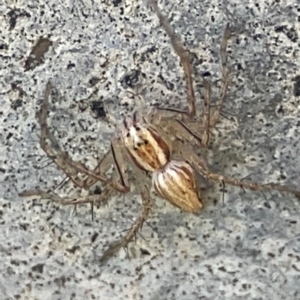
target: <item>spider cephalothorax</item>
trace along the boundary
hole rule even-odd
[[[194,212],[203,207],[196,178],[196,172],[206,179],[229,184],[251,190],[273,190],[289,192],[299,196],[300,192],[286,186],[270,184],[261,185],[250,181],[235,179],[211,172],[204,161],[193,151],[193,147],[205,147],[209,141],[210,133],[210,128],[215,126],[219,119],[223,103],[229,83],[229,69],[227,65],[227,58],[226,47],[231,35],[228,25],[225,29],[220,49],[220,53],[222,65],[222,83],[219,99],[211,107],[211,85],[205,78],[197,74],[201,81],[205,92],[203,93],[204,107],[200,122],[195,119],[196,111],[196,102],[192,77],[192,66],[190,62],[189,55],[180,41],[176,36],[167,19],[160,13],[155,0],[148,0],[170,38],[173,47],[181,62],[185,76],[188,110],[181,110],[173,108],[150,108],[145,106],[125,119],[118,128],[118,134],[112,139],[110,149],[104,156],[95,169],[91,171],[81,163],[73,161],[69,155],[62,150],[47,125],[48,100],[51,89],[51,83],[47,84],[44,100],[39,111],[38,116],[41,129],[40,142],[41,147],[46,153],[65,173],[77,186],[87,189],[99,180],[104,184],[103,192],[99,195],[88,196],[83,198],[65,199],[60,198],[57,194],[38,191],[28,191],[21,193],[22,196],[37,195],[59,201],[64,204],[95,203],[105,200],[109,197],[112,191],[116,190],[122,193],[127,193],[130,189],[130,184],[128,178],[128,165],[132,168],[143,203],[143,210],[123,239],[108,249],[103,255],[103,259],[106,259],[131,241],[149,215],[152,204],[149,188],[147,184],[147,175],[151,175],[153,187],[158,195],[183,210],[189,212]],[[111,176],[107,175],[113,164],[114,170]],[[86,178],[82,180],[79,174],[85,174]]]
[[[137,167],[146,171],[153,172],[158,170],[165,165],[169,161],[170,157],[170,150],[168,145],[166,141],[162,138],[154,127],[150,123],[145,120],[145,115],[141,121],[137,121],[138,115],[138,111],[134,112],[132,117],[125,118],[124,122],[120,125],[121,133],[120,137],[130,157]]]

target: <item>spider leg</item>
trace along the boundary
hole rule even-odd
[[[101,202],[115,189],[123,193],[129,192],[129,186],[122,156],[120,152],[121,146],[117,143],[117,139],[112,141],[111,148],[106,154],[93,171],[88,170],[83,164],[73,161],[69,155],[61,149],[56,139],[49,129],[47,123],[47,119],[48,103],[51,90],[51,84],[49,80],[46,87],[44,99],[40,110],[37,114],[41,129],[40,140],[41,147],[50,159],[54,161],[57,166],[66,174],[67,178],[73,182],[77,186],[86,190],[91,186],[98,181],[103,182],[106,186],[103,193],[100,195],[91,195],[81,198],[63,199],[53,192],[47,192],[36,190],[25,191],[18,194],[23,197],[30,196],[40,196],[43,198],[50,199],[56,202],[59,202],[64,205],[73,204]],[[106,178],[104,175],[115,161],[117,169],[117,179],[113,178],[113,179]],[[82,173],[88,176],[84,179],[78,178],[78,173]],[[120,179],[121,183],[116,180]]]
[[[124,160],[122,152],[123,148],[122,142],[118,139],[113,139],[111,143],[111,149],[107,152],[99,163],[96,167],[93,172],[85,172],[90,176],[85,180],[86,186],[90,187],[91,186],[98,181],[98,175],[102,176],[104,174],[110,169],[113,164],[115,165],[116,169],[113,175],[111,180],[107,178],[105,184],[122,193],[127,193],[130,189],[130,187],[126,170],[126,164]]]
[[[196,114],[195,95],[194,91],[192,73],[194,72],[201,80],[204,90],[204,109],[202,119],[202,124],[201,128],[205,128],[202,132],[201,143],[203,145],[208,145],[210,134],[210,128],[214,126],[218,121],[230,80],[229,79],[229,70],[227,66],[227,53],[226,51],[228,39],[231,37],[228,25],[224,32],[220,48],[220,52],[222,64],[222,77],[223,84],[220,90],[219,96],[216,104],[216,109],[211,117],[211,84],[202,75],[198,73],[196,69],[192,67],[188,51],[184,47],[182,43],[176,35],[169,22],[166,17],[162,14],[157,5],[157,0],[148,0],[154,10],[171,41],[173,47],[176,53],[179,57],[183,67],[185,76],[188,108],[188,112],[174,108],[158,108],[161,110],[173,112],[187,115],[192,119]]]
[[[231,37],[231,33],[228,24],[224,31],[223,36],[220,47],[220,52],[222,67],[222,85],[220,89],[218,99],[214,105],[216,108],[211,116],[211,84],[201,75],[195,70],[195,73],[202,78],[202,83],[205,91],[204,98],[204,110],[202,120],[202,127],[204,130],[202,136],[202,143],[207,146],[210,136],[210,128],[215,126],[218,121],[220,117],[223,104],[227,91],[228,87],[230,83],[229,73],[229,69],[227,65],[228,56],[227,51],[227,47],[228,41]]]
[[[196,74],[202,78],[202,82],[205,93],[204,94],[204,109],[202,119],[202,128],[204,128],[203,132],[202,133],[201,140],[203,145],[207,145],[209,141],[210,133],[210,125],[211,119],[210,115],[211,101],[211,85],[202,75],[198,74]]]
[[[202,176],[208,180],[210,180],[239,187],[243,189],[247,189],[255,191],[268,191],[275,190],[281,192],[287,192],[292,194],[298,197],[300,196],[300,191],[296,189],[283,185],[270,183],[266,184],[261,184],[247,180],[239,180],[235,178],[229,177],[219,174],[211,172],[203,160],[199,157],[191,150],[186,147],[184,152],[188,155],[189,160],[195,168],[198,173]]]
[[[228,23],[224,31],[223,36],[220,47],[220,52],[222,67],[222,85],[220,89],[218,99],[216,102],[216,109],[213,114],[210,121],[209,126],[213,128],[218,121],[220,117],[222,108],[227,91],[231,80],[229,76],[230,72],[228,65],[228,58],[227,49],[228,41],[231,37],[231,33],[229,27]]]
[[[108,182],[105,186],[100,195],[99,194],[95,195],[89,195],[82,197],[67,198],[61,197],[56,193],[51,191],[47,192],[39,190],[29,190],[19,193],[19,196],[23,197],[27,197],[36,196],[41,197],[41,199],[48,199],[54,202],[56,202],[62,205],[74,205],[88,203],[98,203],[107,200],[115,188],[112,182]],[[110,168],[109,163],[111,160],[111,151],[109,151],[100,162],[94,170],[95,175],[104,173]],[[98,180],[93,177],[88,177],[81,181],[81,185],[79,187],[87,189],[97,182]],[[66,182],[70,180],[69,176]]]
[[[111,150],[107,152],[102,159],[95,168],[93,172],[96,176],[102,174],[106,174],[106,173],[109,169],[111,166],[113,161],[112,152]],[[85,180],[84,178],[85,183],[83,184],[86,188],[87,189],[93,185],[99,180],[93,176],[88,176]],[[69,177],[66,177],[62,182],[55,187],[55,190],[58,189],[62,188],[65,185],[71,180]]]
[[[300,196],[300,191],[289,187],[288,186],[270,183],[261,185],[261,184],[255,182],[239,180],[234,178],[224,176],[220,174],[208,172],[205,174],[203,174],[203,176],[210,180],[221,182],[223,182],[227,184],[240,187],[243,189],[249,189],[255,191],[271,191],[273,190],[281,192],[287,192],[292,194],[298,197]]]
[[[112,192],[116,190],[122,193],[128,192],[130,188],[125,168],[125,164],[122,155],[120,146],[117,140],[113,140],[111,146],[111,150],[106,153],[106,154],[91,174],[91,176],[81,181],[82,185],[80,187],[87,189],[98,181],[94,175],[105,174],[114,162],[116,166],[116,170],[112,177],[114,179],[107,179],[105,183],[105,187],[100,195],[88,195],[84,197],[67,198],[63,198],[53,192],[46,192],[38,190],[31,190],[25,191],[19,194],[19,195],[23,197],[38,196],[44,199],[49,199],[53,201],[53,202],[57,202],[63,205],[74,205],[88,203],[92,204],[102,202],[108,199]]]
[[[107,179],[105,185],[104,189],[100,195],[90,195],[86,197],[80,198],[70,199],[64,202],[65,205],[70,204],[77,204],[90,203],[92,204],[101,202],[108,199],[112,192],[116,190],[121,193],[127,193],[130,189],[130,187],[126,170],[126,164],[123,157],[122,152],[122,145],[121,141],[117,139],[113,139],[111,143],[111,149],[106,154],[97,166],[91,176],[86,178],[85,184],[88,188],[98,181],[96,177],[93,176],[93,174],[105,174],[110,168],[113,163],[117,169],[113,172],[112,179]]]
[[[44,99],[40,110],[37,114],[41,129],[40,139],[40,143],[41,147],[45,152],[49,158],[53,160],[58,167],[78,186],[82,188],[88,188],[88,187],[85,181],[78,178],[78,173],[81,172],[87,175],[89,175],[102,182],[107,182],[107,178],[100,174],[95,173],[89,170],[82,164],[78,162],[73,161],[71,157],[65,152],[61,149],[56,139],[49,129],[47,123],[47,118],[48,106],[49,98],[51,90],[51,84],[49,80],[46,87]]]
[[[168,35],[171,41],[173,47],[176,53],[179,57],[182,64],[185,76],[186,88],[187,100],[188,108],[188,112],[180,111],[182,110],[170,109],[170,110],[175,112],[176,110],[178,113],[187,114],[191,119],[196,115],[195,94],[193,85],[192,72],[192,68],[189,55],[182,43],[176,35],[166,17],[162,14],[157,5],[157,0],[149,0],[150,4],[154,10],[161,24]]]
[[[88,203],[98,203],[103,201],[103,202],[107,200],[114,189],[109,185],[108,184],[99,196],[99,194],[95,195],[88,195],[84,197],[68,198],[61,197],[57,194],[53,192],[47,192],[39,190],[28,190],[23,192],[19,194],[21,197],[26,197],[37,196],[41,197],[42,201],[48,199],[54,202],[58,203],[62,205],[74,205]]]
[[[146,220],[148,217],[152,207],[152,201],[150,195],[149,188],[148,190],[147,186],[143,186],[141,190],[141,193],[143,205],[143,210],[141,214],[140,214],[133,224],[130,229],[122,239],[114,243],[105,251],[100,259],[101,263],[107,260],[120,250],[122,248],[127,246],[130,241],[134,238],[136,234],[141,228],[143,224]]]

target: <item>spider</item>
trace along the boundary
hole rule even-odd
[[[109,247],[104,253],[101,260],[106,260],[131,241],[151,212],[152,202],[149,189],[146,183],[147,176],[152,176],[152,184],[157,194],[174,205],[187,212],[195,212],[202,208],[202,201],[196,178],[196,173],[206,179],[257,191],[272,190],[291,193],[299,196],[300,192],[286,186],[271,184],[260,185],[254,182],[235,179],[211,172],[203,160],[191,148],[196,147],[206,147],[210,138],[210,128],[215,126],[221,115],[221,110],[230,81],[226,50],[231,34],[228,26],[226,26],[220,46],[220,53],[222,65],[222,86],[213,111],[211,103],[211,85],[206,79],[194,70],[190,61],[189,54],[171,27],[167,19],[160,11],[155,0],[148,0],[171,41],[172,46],[179,58],[184,70],[188,110],[182,110],[175,108],[153,107],[143,106],[137,110],[130,116],[126,117],[118,127],[116,136],[112,139],[110,149],[99,163],[96,168],[92,171],[79,162],[73,161],[69,155],[61,149],[56,139],[47,126],[47,120],[48,102],[52,87],[49,81],[47,85],[43,102],[37,115],[41,129],[40,142],[41,147],[45,152],[67,176],[76,185],[86,190],[98,181],[103,182],[105,187],[102,194],[73,199],[64,199],[53,193],[33,190],[22,192],[20,196],[27,196],[38,195],[64,204],[97,203],[107,199],[114,190],[125,194],[131,190],[127,171],[130,166],[135,176],[143,204],[143,210],[124,237]],[[200,123],[196,119],[196,103],[192,73],[200,78],[204,91],[204,107]],[[108,178],[106,174],[114,165],[113,174]],[[80,174],[88,175],[85,179],[81,179]]]

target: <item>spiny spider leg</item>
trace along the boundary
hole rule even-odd
[[[157,5],[157,0],[149,0],[150,5],[151,5],[170,39],[173,47],[176,53],[179,57],[183,67],[185,76],[188,111],[188,112],[173,108],[166,108],[166,110],[169,110],[183,114],[187,114],[190,118],[194,117],[196,113],[195,96],[193,84],[192,73],[192,68],[189,55],[182,43],[176,35],[173,29],[167,19],[160,11]]]
[[[51,84],[49,80],[46,87],[44,98],[40,111],[37,114],[41,129],[40,142],[41,147],[47,155],[67,176],[76,186],[87,189],[97,181],[104,182],[106,186],[102,195],[91,195],[84,198],[72,199],[64,199],[64,200],[54,193],[35,190],[31,190],[22,192],[19,195],[23,197],[32,196],[36,195],[45,198],[51,199],[64,205],[73,204],[99,202],[103,201],[104,197],[107,196],[115,189],[123,193],[129,191],[128,181],[124,172],[120,174],[120,168],[118,163],[121,159],[119,154],[117,154],[118,160],[116,162],[114,147],[119,146],[112,143],[111,150],[108,152],[97,166],[93,172],[89,170],[79,162],[74,162],[66,152],[62,151],[54,136],[49,129],[47,125],[47,119],[48,103],[51,90]],[[121,180],[121,185],[118,181],[105,178],[104,175],[115,159],[118,173],[118,176]],[[89,176],[85,179],[78,179],[78,173],[80,172]]]
[[[288,186],[270,183],[262,185],[258,183],[246,180],[240,180],[215,173],[211,172],[203,160],[195,154],[192,150],[185,146],[184,151],[189,158],[189,160],[195,168],[198,173],[202,176],[208,180],[210,180],[239,187],[243,189],[249,189],[255,191],[268,191],[275,190],[281,192],[287,192],[292,194],[298,197],[300,196],[300,191],[289,187]]]
[[[125,167],[126,165],[123,158],[121,145],[119,139],[113,139],[111,145],[110,151],[108,151],[89,177],[85,179],[85,184],[87,188],[91,186],[99,180],[93,175],[101,174],[105,174],[110,168],[113,163],[115,165],[116,169],[112,176],[112,179],[107,179],[105,185],[104,189],[100,195],[91,195],[86,197],[80,198],[70,199],[66,199],[63,204],[65,205],[70,204],[97,203],[103,201],[107,197],[115,190],[116,190],[122,193],[127,193],[130,189],[127,173]]]
[[[54,136],[49,129],[47,123],[47,117],[49,98],[51,90],[51,84],[49,80],[46,87],[44,99],[40,110],[37,114],[41,129],[40,139],[40,143],[41,147],[45,152],[49,158],[53,160],[60,169],[78,186],[83,188],[87,188],[85,181],[78,179],[78,172],[81,172],[85,174],[90,175],[94,177],[98,180],[103,182],[107,182],[106,178],[100,174],[95,174],[80,163],[78,162],[74,162],[68,154],[61,149],[57,141]],[[48,144],[47,140],[50,142]]]
[[[184,47],[182,43],[175,33],[168,20],[160,11],[157,5],[157,0],[149,0],[150,5],[152,6],[162,25],[169,37],[172,45],[176,53],[179,57],[183,67],[185,76],[188,108],[188,112],[186,111],[174,108],[158,108],[159,110],[164,111],[169,111],[174,112],[178,114],[187,115],[192,119],[196,114],[195,94],[194,91],[192,73],[192,67],[188,51]],[[189,127],[185,123],[178,119],[174,118],[175,119],[169,118],[168,121],[176,132],[187,133],[186,137],[187,135],[195,143],[199,145],[205,145],[207,139],[204,135],[200,137],[196,132],[200,131],[199,124],[196,131],[191,131]],[[210,105],[211,94],[210,92],[211,88],[209,83],[201,74],[200,77],[207,93],[207,94],[204,100],[206,101],[205,105],[207,112],[205,113],[207,116],[208,123],[209,121]],[[207,137],[209,130],[209,123],[206,125],[207,131]],[[203,137],[204,139],[204,144],[203,141]]]
[[[124,147],[121,140],[118,138],[114,138],[111,143],[111,148],[106,154],[97,166],[93,172],[85,168],[78,167],[77,163],[73,162],[73,167],[79,171],[91,177],[86,179],[88,186],[90,186],[97,181],[101,181],[105,183],[105,184],[122,193],[127,193],[130,189],[130,187],[126,170],[126,164],[124,160],[122,152],[124,151]],[[116,169],[114,175],[118,176],[112,176],[112,179],[104,177],[104,175],[113,164],[115,165]]]
[[[226,28],[225,28],[220,48],[220,52],[222,67],[222,85],[220,89],[218,99],[215,104],[216,108],[216,109],[211,117],[209,124],[210,127],[214,127],[220,118],[221,112],[228,88],[231,80],[229,75],[230,71],[228,65],[228,58],[227,49],[228,41],[231,37],[231,32],[229,28],[229,25],[227,24]]]
[[[104,156],[102,159],[95,168],[93,172],[93,174],[97,175],[104,174],[107,172],[110,167],[111,166],[106,164],[108,163],[104,163],[108,160],[111,160],[111,151],[108,151]],[[93,177],[89,176],[84,180],[85,182],[86,189],[87,188],[89,188],[99,180]],[[64,186],[71,180],[70,177],[66,176],[54,189],[55,190],[60,189]],[[104,168],[101,166],[105,165],[106,167]]]
[[[104,252],[100,259],[101,263],[105,261],[111,257],[116,253],[123,247],[126,247],[131,240],[133,239],[136,234],[141,228],[144,222],[148,217],[150,213],[152,206],[152,199],[151,199],[149,190],[146,185],[142,187],[144,188],[141,188],[141,193],[143,205],[143,210],[139,217],[138,217],[127,232],[125,236],[120,240],[110,245],[108,249]]]
[[[204,95],[204,109],[202,119],[202,126],[204,129],[202,134],[201,141],[203,145],[207,145],[209,141],[210,133],[210,119],[211,99],[211,84],[201,75],[205,92]]]
[[[224,101],[230,81],[229,74],[229,69],[227,65],[228,56],[227,51],[227,47],[228,41],[231,37],[231,33],[228,24],[224,31],[220,47],[220,52],[222,68],[222,85],[220,89],[218,98],[215,104],[211,106],[211,83],[207,80],[198,72],[195,67],[194,70],[195,75],[201,79],[205,93],[204,94],[204,109],[202,117],[202,125],[203,131],[201,140],[203,145],[207,145],[209,141],[210,135],[210,128],[214,127],[219,120]],[[211,115],[211,107],[216,107],[215,112]]]
[[[98,203],[103,201],[108,200],[110,195],[114,189],[110,186],[108,184],[99,196],[99,194],[95,195],[88,195],[84,197],[69,198],[67,199],[63,197],[61,197],[55,193],[50,191],[51,192],[47,192],[39,190],[28,190],[23,192],[19,194],[21,197],[25,197],[38,196],[42,198],[40,199],[48,199],[54,202],[58,203],[62,205],[74,205],[86,203]]]
[[[270,183],[261,185],[258,183],[253,182],[249,181],[244,181],[233,178],[227,177],[220,174],[214,173],[212,173],[208,171],[207,173],[203,174],[203,176],[210,180],[221,182],[223,182],[227,184],[240,187],[244,189],[249,189],[255,191],[268,191],[275,190],[281,192],[287,192],[292,194],[298,197],[300,196],[300,191],[283,185],[276,184]]]
[[[84,197],[68,198],[63,198],[59,196],[53,192],[47,192],[36,190],[29,190],[18,194],[23,197],[35,196],[39,196],[43,199],[50,199],[63,205],[74,205],[86,203],[90,203],[92,204],[101,202],[107,200],[111,194],[115,190],[124,193],[128,192],[130,189],[126,172],[124,169],[125,164],[123,160],[119,145],[117,140],[112,140],[111,150],[106,153],[106,154],[91,174],[91,176],[82,181],[82,185],[80,187],[87,189],[91,186],[98,181],[95,177],[99,174],[105,174],[114,161],[116,167],[116,171],[113,175],[114,180],[108,179],[106,180],[105,187],[102,191],[100,195],[88,195]]]
[[[178,55],[183,66],[185,76],[186,84],[187,101],[189,110],[188,112],[173,108],[161,108],[159,109],[172,111],[181,114],[186,114],[192,119],[196,113],[195,95],[194,91],[192,73],[194,72],[201,79],[204,90],[204,109],[202,119],[202,126],[203,130],[202,137],[196,139],[200,140],[202,145],[208,145],[210,133],[210,128],[214,126],[218,122],[224,99],[230,82],[229,77],[229,69],[227,66],[227,58],[228,56],[226,51],[228,40],[230,39],[231,35],[228,24],[224,32],[220,48],[220,52],[222,67],[223,82],[218,99],[216,103],[216,109],[212,117],[210,116],[211,104],[211,84],[202,75],[198,73],[196,69],[192,67],[188,52],[184,47],[179,38],[177,37],[168,20],[160,11],[157,5],[157,0],[149,0],[149,2],[153,8],[170,39],[173,47],[177,55]]]

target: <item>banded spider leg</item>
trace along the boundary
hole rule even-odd
[[[214,104],[215,110],[211,117],[211,84],[207,79],[197,72],[196,68],[193,68],[189,55],[183,44],[177,36],[166,17],[162,14],[157,5],[157,0],[149,0],[149,2],[158,17],[161,24],[169,37],[174,50],[180,59],[184,72],[188,109],[187,111],[174,108],[164,107],[158,108],[164,112],[173,112],[179,115],[187,116],[189,118],[184,118],[184,123],[176,119],[177,125],[175,124],[177,130],[189,135],[193,135],[199,141],[202,146],[206,146],[209,142],[210,128],[214,127],[219,120],[224,100],[230,83],[229,70],[227,63],[228,58],[227,51],[227,47],[228,41],[231,37],[231,33],[228,24],[225,28],[220,46],[220,53],[222,69],[222,83],[216,103]],[[196,116],[196,103],[192,73],[199,78],[202,83],[204,91],[203,101],[204,99],[204,110],[201,117],[202,123],[201,125],[197,124],[195,130],[198,132],[202,132],[201,136],[192,131],[187,125],[187,123]]]
[[[84,165],[79,162],[74,162],[68,153],[63,151],[56,139],[49,129],[47,123],[47,115],[49,102],[49,98],[51,91],[51,85],[50,80],[47,84],[42,104],[40,109],[37,114],[41,130],[40,137],[40,146],[51,160],[58,166],[75,185],[86,190],[97,181],[105,183],[106,185],[105,193],[98,195],[88,196],[81,199],[68,199],[70,200],[63,199],[54,193],[50,193],[36,190],[30,190],[20,193],[20,196],[32,196],[37,195],[43,198],[48,198],[56,202],[59,202],[64,205],[71,204],[86,203],[95,202],[95,197],[98,202],[107,197],[113,188],[121,192],[127,192],[126,177],[121,176],[124,183],[123,185],[118,184],[118,181],[110,182],[103,174],[110,168],[110,164],[108,162],[112,153],[108,152],[93,172],[87,169]],[[90,176],[83,180],[78,177],[78,173],[82,173]]]

